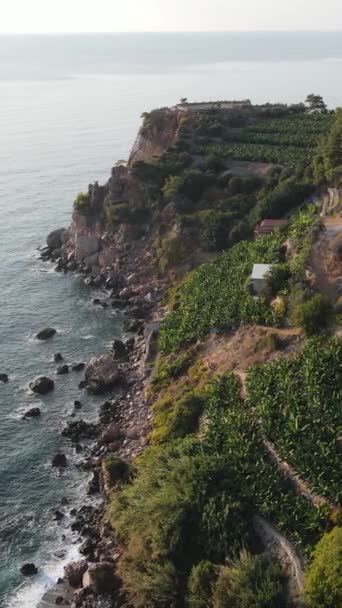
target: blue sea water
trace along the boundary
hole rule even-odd
[[[51,513],[58,507],[63,496],[82,501],[87,478],[77,470],[75,456],[59,433],[71,413],[73,400],[80,397],[84,404],[82,416],[95,417],[100,399],[81,394],[77,387],[80,378],[74,374],[56,379],[56,390],[47,397],[36,398],[27,391],[28,382],[38,374],[54,374],[53,354],[61,350],[67,361],[85,360],[95,353],[102,352],[114,338],[122,335],[122,318],[111,311],[99,310],[91,305],[93,294],[77,276],[58,274],[38,260],[36,250],[50,230],[69,223],[73,197],[91,181],[107,179],[112,163],[127,157],[144,110],[176,103],[183,96],[193,100],[250,98],[256,104],[268,101],[300,102],[311,92],[322,94],[331,108],[342,104],[342,33],[318,34],[146,34],[26,36],[0,36],[0,372],[9,373],[10,383],[0,386],[0,605],[7,608],[32,608],[61,569],[65,560],[76,551],[68,531],[51,523]],[[71,465],[60,478],[50,467],[51,456],[60,449],[69,454]],[[23,580],[19,573],[20,564],[32,560],[40,566],[40,575],[31,581]],[[48,325],[58,328],[58,335],[46,344],[33,340],[35,332]],[[34,405],[41,406],[42,416],[39,420],[21,421],[22,412]]]

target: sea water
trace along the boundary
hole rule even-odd
[[[89,419],[95,418],[101,399],[82,394],[78,388],[79,376],[73,373],[63,377],[55,377],[54,353],[61,351],[67,362],[86,361],[92,354],[104,352],[114,339],[122,335],[122,319],[116,311],[99,309],[90,303],[95,293],[85,286],[77,275],[55,273],[52,265],[38,261],[37,247],[43,244],[48,231],[69,224],[74,196],[92,181],[106,181],[114,161],[127,158],[143,112],[158,107],[175,104],[182,96],[194,101],[249,98],[254,102],[300,102],[311,92],[322,94],[331,108],[342,104],[342,37],[340,33],[322,34],[270,34],[150,34],[112,35],[0,36],[0,372],[9,373],[10,382],[0,386],[0,605],[9,608],[32,608],[52,581],[62,573],[64,562],[77,554],[77,546],[65,523],[57,525],[51,518],[65,496],[78,505],[86,499],[87,476],[77,468],[77,458],[60,432],[73,409],[73,400],[80,399],[84,405],[81,415]],[[56,391],[44,397],[31,396],[27,388],[30,380],[41,373],[56,378]],[[71,464],[62,476],[49,466],[56,451],[65,451]],[[20,576],[20,565],[27,561],[36,562],[41,573],[30,581]],[[47,343],[34,340],[37,331],[47,326],[55,327],[59,333]],[[41,419],[22,421],[22,414],[33,405],[41,407]]]

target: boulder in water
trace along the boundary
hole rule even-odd
[[[29,387],[34,393],[41,394],[45,394],[53,390],[54,388],[54,381],[47,377],[43,376],[39,377],[38,377],[31,382],[30,381]]]
[[[0,373],[0,382],[7,383],[9,380],[8,375],[5,373]]]
[[[56,330],[53,328],[52,328],[49,327],[42,330],[36,335],[36,339],[41,340],[46,340],[52,337],[56,334]]]
[[[41,415],[41,411],[39,407],[35,407],[30,409],[24,414],[23,418],[36,418],[40,416]]]
[[[62,365],[57,367],[56,374],[59,375],[64,375],[69,373],[69,366],[65,364]]]
[[[30,576],[34,575],[38,573],[38,569],[34,563],[26,563],[22,565],[20,570],[23,575],[26,576]]]
[[[64,236],[65,230],[64,228],[60,228],[53,231],[48,235],[47,240],[47,245],[49,249],[53,251],[53,250],[60,249],[62,246],[64,242]]]
[[[80,362],[72,365],[72,370],[76,372],[82,371],[85,367],[85,363],[81,362]]]
[[[65,454],[61,453],[58,453],[53,457],[52,462],[52,466],[58,468],[66,468],[67,466],[67,460]]]
[[[62,354],[60,353],[56,353],[54,356],[54,360],[56,363],[60,363],[64,360]]]

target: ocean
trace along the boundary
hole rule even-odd
[[[55,375],[54,353],[61,351],[67,362],[86,361],[93,354],[103,352],[114,339],[122,336],[122,319],[117,311],[99,309],[90,302],[97,294],[85,286],[77,275],[55,273],[52,265],[38,261],[37,247],[43,244],[49,231],[69,223],[74,196],[92,181],[105,181],[115,160],[127,158],[138,128],[142,112],[158,107],[175,104],[182,96],[194,101],[250,98],[254,102],[301,102],[311,92],[322,94],[330,107],[342,106],[342,33],[202,34],[128,34],[29,36],[0,36],[0,287],[0,372],[9,373],[10,382],[0,386],[0,606],[6,608],[33,608],[47,587],[62,571],[64,562],[77,553],[76,541],[65,526],[55,524],[51,517],[65,496],[79,503],[86,500],[87,475],[79,470],[76,457],[60,433],[73,408],[73,399],[80,399],[84,405],[81,415],[90,419],[95,418],[101,398],[87,396],[78,390],[79,377],[73,373],[56,380],[56,391],[45,397],[33,397],[27,390],[28,382],[37,375]],[[72,463],[61,477],[49,465],[56,451],[65,451]],[[32,580],[22,579],[19,566],[28,560],[39,565],[40,574]],[[33,335],[46,326],[56,327],[58,334],[46,343],[37,342]],[[22,421],[22,413],[34,405],[41,407],[42,415],[38,420]]]

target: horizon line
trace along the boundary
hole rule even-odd
[[[261,33],[265,34],[270,33],[300,34],[319,33],[342,33],[342,29],[259,29],[243,29],[239,30],[219,29],[214,30],[151,30],[147,31],[139,30],[111,31],[48,31],[44,32],[38,31],[27,32],[23,31],[16,31],[10,32],[0,31],[0,36],[27,35],[97,35],[102,34],[106,35],[145,34],[212,34],[219,33],[224,34]]]

